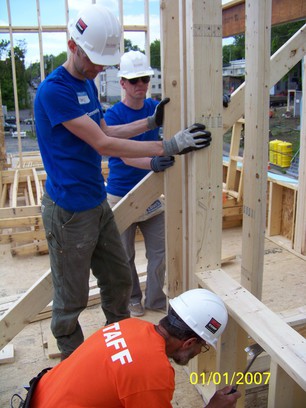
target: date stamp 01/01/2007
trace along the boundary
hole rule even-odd
[[[269,372],[234,372],[230,374],[227,372],[223,373],[215,372],[209,372],[207,373],[203,372],[199,374],[195,372],[191,372],[189,376],[190,383],[193,385],[209,385],[211,384],[216,385],[220,385],[220,384],[236,386],[241,385],[249,385],[253,384],[260,385],[268,385],[271,373]]]

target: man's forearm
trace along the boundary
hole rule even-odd
[[[147,118],[145,118],[127,124],[121,125],[107,126],[105,130],[105,132],[108,136],[113,137],[124,139],[127,139],[136,136],[149,130],[148,126],[148,122]]]

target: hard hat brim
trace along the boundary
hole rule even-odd
[[[154,75],[154,71],[152,70],[147,70],[149,71],[145,71],[136,73],[130,73],[130,74],[119,71],[117,75],[118,77],[122,77],[128,79],[138,78],[146,76],[152,76]]]
[[[96,53],[86,50],[86,54],[92,63],[96,65],[108,65],[106,66],[118,65],[120,62],[120,52],[119,50],[112,55],[100,55]]]

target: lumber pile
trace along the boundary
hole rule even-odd
[[[9,159],[12,169],[0,171],[0,244],[10,244],[12,256],[43,254],[48,253],[48,248],[41,216],[41,199],[43,195],[46,178],[46,174],[39,152],[28,152],[21,159],[16,155],[10,155]],[[101,167],[104,178],[106,179],[108,174],[108,162],[103,160]]]
[[[222,222],[222,228],[225,229],[230,228],[237,227],[242,225],[243,211],[243,204],[242,200],[239,201],[228,192],[224,191],[223,194],[223,199]]]
[[[20,255],[26,255],[38,253],[46,253],[47,247],[44,230],[41,217],[41,198],[43,194],[46,177],[45,171],[32,167],[20,168],[1,171],[0,176],[0,244],[11,244],[11,253],[13,256]]]

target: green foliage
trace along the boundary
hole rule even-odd
[[[280,25],[274,26],[271,29],[271,55],[273,54],[284,44],[304,25],[306,20],[301,21],[288,23]],[[223,46],[223,64],[229,63],[230,61],[237,60],[245,58],[245,34],[234,36],[234,40],[233,44]]]
[[[150,54],[151,58],[150,62],[150,66],[154,68],[160,69],[161,65],[160,50],[160,40],[155,40],[154,42],[150,44]],[[140,49],[137,45],[133,45],[131,40],[127,39],[124,39],[124,52],[127,52],[132,50],[139,51],[145,53],[145,51]]]
[[[145,51],[141,50],[140,49],[137,45],[133,45],[131,40],[127,39],[124,39],[124,52],[127,52],[132,50],[135,51],[140,51],[144,52]]]
[[[273,54],[284,44],[304,25],[306,20],[301,21],[288,23],[272,27],[271,32],[271,55]]]
[[[1,59],[0,64],[0,83],[2,95],[2,103],[7,106],[8,110],[15,110],[14,95],[13,87],[12,64],[10,42],[2,40],[0,43],[0,55]],[[14,52],[16,72],[17,91],[18,93],[19,108],[25,108],[29,106],[29,99],[27,91],[27,83],[25,69],[25,65],[26,45],[25,41],[18,41],[16,46],[14,48]]]
[[[155,40],[154,42],[150,44],[151,65],[151,67],[158,69],[161,69],[161,65],[160,46],[160,40]]]

